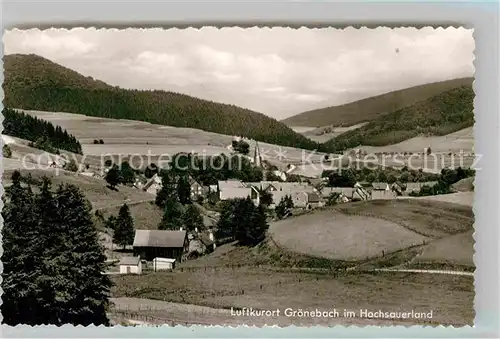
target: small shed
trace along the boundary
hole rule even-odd
[[[171,270],[175,268],[175,265],[176,259],[170,258],[162,258],[158,257],[153,259],[153,269],[154,271],[165,270]]]
[[[142,263],[139,256],[135,257],[124,257],[120,260],[119,264],[120,274],[141,274],[142,272]]]

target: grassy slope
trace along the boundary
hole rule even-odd
[[[474,92],[470,85],[455,88],[440,94],[411,106],[400,109],[375,119],[358,129],[349,131],[323,144],[326,149],[343,150],[361,145],[382,146],[397,143],[421,135],[444,135],[472,126],[474,122],[473,102]]]
[[[343,105],[330,107],[304,112],[283,120],[284,123],[290,126],[306,126],[310,127],[325,126],[349,126],[373,120],[391,112],[401,109],[427,99],[445,91],[464,85],[471,85],[474,78],[461,78],[417,86],[396,91],[364,99]]]
[[[141,190],[130,187],[122,186],[118,186],[118,191],[112,190],[106,187],[106,182],[100,179],[89,177],[71,172],[61,171],[57,174],[55,170],[41,170],[43,169],[30,170],[22,169],[20,171],[23,176],[31,175],[35,179],[41,179],[44,175],[51,179],[53,187],[56,187],[60,184],[72,184],[80,188],[92,205],[94,209],[108,208],[112,206],[119,206],[124,203],[131,203],[141,201],[154,201],[154,196]],[[4,171],[3,178],[3,184],[9,184],[13,170]]]
[[[126,90],[110,86],[101,81],[83,75],[36,55],[15,54],[4,57],[5,79],[4,83],[5,101],[6,106],[25,109],[59,112],[63,111],[102,117],[148,121],[152,123],[182,127],[190,127],[223,134],[246,136],[257,140],[285,146],[313,149],[317,146],[314,142],[301,135],[279,122],[260,113],[235,106],[212,102],[176,93],[163,91],[148,91]]]

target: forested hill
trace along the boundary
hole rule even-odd
[[[473,78],[459,78],[445,81],[426,84],[399,90],[371,97],[342,105],[323,108],[305,112],[293,116],[281,121],[289,126],[307,126],[311,127],[328,126],[343,126],[345,127],[371,121],[384,115],[428,99],[439,94],[464,85],[471,86],[473,82]]]
[[[12,54],[4,57],[5,80],[3,85],[5,96],[4,105],[22,109],[61,112],[68,112],[109,118],[138,120],[170,126],[195,128],[227,135],[238,135],[269,143],[308,149],[316,149],[318,144],[295,132],[284,124],[262,114],[236,106],[212,102],[177,93],[163,91],[127,90],[119,88],[80,74],[37,55]]]
[[[322,145],[324,149],[344,150],[362,145],[379,146],[394,144],[418,136],[436,136],[445,135],[474,125],[474,114],[473,109],[474,91],[471,85],[465,85],[447,91],[411,106],[406,107],[380,117],[359,128],[346,132]]]

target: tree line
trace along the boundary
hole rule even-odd
[[[59,126],[55,126],[49,122],[9,108],[4,108],[2,112],[4,116],[4,134],[15,137],[28,140],[32,142],[31,146],[53,153],[59,153],[59,149],[79,154],[83,154],[81,145],[77,139]]]
[[[35,325],[51,324],[56,325],[70,324],[77,325],[110,325],[106,314],[109,304],[109,295],[112,284],[108,276],[103,274],[106,268],[104,250],[99,242],[98,233],[93,223],[90,204],[75,185],[63,185],[53,188],[50,179],[44,177],[36,187],[26,184],[18,170],[12,174],[12,185],[6,189],[2,214],[4,222],[2,230],[3,247],[2,300],[1,310],[5,324],[13,326],[20,324]]]

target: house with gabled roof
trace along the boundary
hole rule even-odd
[[[238,199],[244,199],[250,197],[254,203],[254,204],[258,205],[260,202],[260,194],[259,190],[255,187],[251,185],[247,185],[239,180],[227,180],[225,181],[219,181],[218,183],[219,199],[223,201],[225,200]]]
[[[142,188],[142,190],[154,195],[156,195],[158,191],[160,191],[162,187],[162,180],[161,178],[158,174],[154,174],[146,183]]]
[[[392,190],[390,185],[388,183],[382,182],[374,182],[372,184],[371,199],[374,200],[386,200],[395,199],[396,197],[396,193]]]

